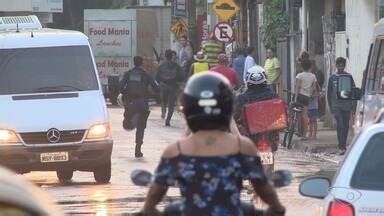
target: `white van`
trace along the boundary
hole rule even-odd
[[[56,171],[60,182],[66,182],[71,180],[74,171],[88,171],[93,172],[96,183],[108,183],[111,176],[111,156],[113,141],[111,136],[107,110],[92,53],[87,37],[80,32],[42,28],[40,23],[36,16],[25,16],[21,17],[0,17],[0,164],[22,173],[33,171]]]
[[[384,106],[384,18],[375,25],[373,40],[372,38],[371,42],[371,46],[367,63],[367,66],[364,73],[362,84],[362,96],[358,104],[356,112],[356,116],[355,129],[358,133],[363,128],[367,126],[375,123],[375,119],[377,118],[380,111]]]

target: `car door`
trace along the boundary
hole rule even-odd
[[[379,131],[375,131],[368,140],[359,158],[349,182],[349,187],[358,193],[350,203],[354,208],[356,215],[384,215],[384,173],[381,168],[384,166],[384,146],[382,142],[384,139],[384,132],[382,126]],[[346,197],[352,199],[352,197],[347,195]]]

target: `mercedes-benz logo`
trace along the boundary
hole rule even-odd
[[[50,143],[56,143],[60,141],[61,135],[60,131],[58,129],[52,128],[53,129],[49,129],[47,133],[47,138]]]

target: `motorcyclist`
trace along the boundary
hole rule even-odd
[[[240,130],[244,136],[246,133],[245,127],[245,123],[243,117],[243,110],[244,106],[248,103],[272,99],[277,97],[276,93],[274,92],[268,84],[267,78],[264,69],[257,65],[250,68],[245,76],[246,91],[237,96],[235,103],[235,107],[234,118],[240,129]]]
[[[182,196],[179,215],[252,215],[252,208],[241,207],[240,196],[243,180],[250,180],[255,191],[270,208],[266,211],[271,215],[284,215],[285,209],[281,204],[275,191],[265,176],[257,150],[252,142],[248,138],[228,132],[233,109],[233,97],[229,82],[224,76],[213,72],[205,72],[191,77],[187,83],[183,95],[184,115],[188,126],[193,133],[180,139],[166,148],[162,155],[161,160],[154,174],[154,180],[148,192],[143,211],[145,215],[157,215],[156,206],[163,198],[169,187],[177,183]]]

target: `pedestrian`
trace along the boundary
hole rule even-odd
[[[268,80],[276,94],[280,95],[280,78],[281,72],[280,67],[280,63],[278,59],[275,55],[272,49],[268,49],[267,52],[267,58],[265,62],[264,67]]]
[[[249,47],[248,47],[246,51],[247,55],[246,59],[245,57],[244,67],[243,76],[242,78],[244,82],[245,82],[248,70],[254,66],[256,65],[256,63],[253,56],[255,49],[255,48],[251,46]]]
[[[174,63],[178,63],[178,59],[177,52],[173,50],[171,51],[172,53],[172,60]]]
[[[172,61],[173,55],[172,50],[165,50],[165,61],[158,68],[156,75],[156,79],[160,84],[162,103],[162,107],[161,111],[162,111],[161,117],[164,119],[166,116],[165,122],[165,126],[170,126],[170,122],[174,112],[174,108],[176,104],[178,88],[179,88],[178,83],[183,80],[183,72],[181,67],[176,63]]]
[[[223,53],[223,49],[222,46],[217,43],[216,43],[214,34],[212,32],[209,39],[206,43],[203,44],[203,51],[206,56],[207,54],[207,61],[209,65],[210,69],[218,64],[218,55],[221,53]]]
[[[188,126],[192,132],[189,136],[181,138],[165,149],[154,175],[153,182],[148,192],[142,212],[145,215],[159,215],[156,207],[162,199],[170,186],[178,185],[182,197],[179,205],[174,205],[172,215],[253,215],[253,206],[244,204],[240,206],[240,197],[243,180],[249,180],[258,196],[268,205],[267,215],[285,215],[285,209],[282,205],[275,190],[266,177],[256,146],[247,138],[228,132],[230,127],[230,121],[232,117],[233,103],[233,97],[229,83],[223,76],[212,72],[208,72],[192,76],[187,83],[183,96],[184,115]]]
[[[318,128],[317,121],[319,113],[318,106],[318,95],[313,95],[310,100],[309,102],[308,109],[308,113],[309,125],[308,123],[309,133],[308,138],[311,140],[316,140],[317,138],[317,130]]]
[[[308,52],[304,50],[302,50],[299,54],[296,59],[296,75],[303,71],[302,67],[301,66],[301,62],[304,60],[310,60],[310,56]]]
[[[316,63],[313,59],[312,62],[312,66],[310,70],[316,77],[318,86],[317,102],[318,106],[318,118],[324,115],[326,111],[326,98],[323,90],[324,82],[324,75],[322,71],[318,68]]]
[[[337,68],[336,72],[329,77],[327,94],[328,104],[331,112],[334,116],[336,120],[337,131],[339,154],[341,155],[345,154],[350,120],[352,111],[354,111],[354,102],[350,99],[339,99],[337,95],[338,91],[337,84],[339,75],[350,76],[353,82],[353,88],[355,85],[352,75],[351,75],[345,71],[346,63],[346,59],[342,57],[338,57],[336,60],[336,68]]]
[[[203,51],[199,51],[194,57],[195,62],[191,65],[190,72],[188,77],[194,74],[200,73],[201,72],[208,71],[209,69],[209,65],[207,62],[207,55],[204,54]]]
[[[135,149],[135,157],[138,158],[143,157],[143,153],[141,151],[141,147],[143,143],[144,133],[146,126],[147,120],[150,114],[148,102],[148,89],[150,85],[157,93],[159,88],[159,87],[156,81],[142,68],[143,64],[143,58],[139,56],[135,56],[133,60],[134,62],[134,68],[125,73],[121,81],[120,86],[120,92],[123,96],[124,108],[125,108],[124,113],[123,127],[127,130],[132,130],[136,128],[136,135],[135,140],[136,144]]]
[[[296,69],[295,74],[297,75],[302,72],[303,72],[302,66],[301,65],[302,61],[306,60],[310,60],[310,56],[308,52],[305,50],[301,50],[299,54],[296,59]],[[299,115],[298,118],[298,135],[299,137],[303,137],[304,131],[304,125],[302,125],[302,119],[301,121],[302,115]]]
[[[244,49],[240,48],[236,51],[236,56],[233,61],[233,69],[237,72],[241,85],[245,84],[244,83],[243,77],[244,73],[245,56],[245,52]]]
[[[179,41],[181,46],[181,47],[178,54],[179,60],[179,65],[182,67],[184,74],[187,74],[190,63],[192,60],[193,54],[193,50],[191,45],[189,41],[188,40],[187,36],[183,35],[184,36],[181,36]]]
[[[235,70],[228,66],[229,62],[229,60],[226,54],[219,54],[218,59],[218,65],[212,68],[211,67],[211,71],[216,72],[222,75],[227,78],[230,82],[232,89],[237,89],[240,85],[240,83],[239,78]]]
[[[313,73],[309,72],[309,71],[311,67],[311,61],[307,59],[303,59],[305,60],[301,61],[301,66],[303,70],[304,71],[300,73],[296,76],[295,89],[295,102],[303,106],[303,110],[301,113],[300,117],[301,125],[303,126],[302,131],[303,132],[301,140],[307,140],[308,114],[308,107],[310,100],[310,99],[314,94],[315,93],[317,84],[316,77]]]

